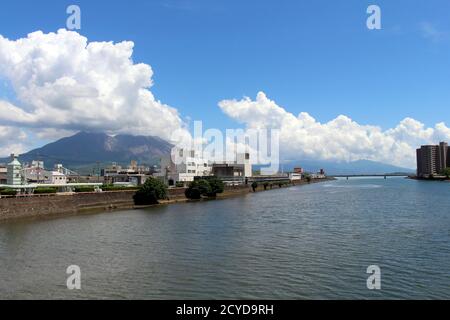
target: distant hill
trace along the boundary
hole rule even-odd
[[[377,174],[400,173],[406,173],[410,174],[415,172],[413,169],[399,167],[369,160],[361,160],[350,162],[337,162],[331,161],[309,160],[301,160],[297,161],[291,161],[283,163],[283,171],[291,171],[295,167],[301,167],[305,169],[305,171],[312,172],[316,172],[323,168],[328,175],[363,174]]]
[[[19,156],[19,160],[23,163],[38,160],[44,161],[45,167],[50,168],[55,164],[60,163],[69,168],[80,168],[94,166],[97,162],[104,164],[115,162],[122,164],[127,164],[132,160],[136,160],[141,164],[145,164],[149,165],[157,163],[161,156],[170,155],[172,145],[169,143],[157,137],[124,135],[110,136],[104,133],[96,133],[80,132],[71,137],[63,138],[55,142],[47,144],[41,148],[35,149]],[[1,164],[9,161],[8,158],[0,159]]]

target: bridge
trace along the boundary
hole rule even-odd
[[[408,177],[409,175],[405,173],[395,173],[391,174],[359,174],[339,175],[333,175],[329,177],[336,178],[347,178],[347,181],[349,178],[362,177],[384,177],[384,179],[387,179],[389,177]]]

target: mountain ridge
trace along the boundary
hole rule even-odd
[[[20,162],[30,162],[34,160],[43,160],[45,166],[49,167],[55,164],[60,163],[68,167],[76,167],[87,166],[98,162],[103,163],[107,163],[116,162],[120,164],[125,164],[133,160],[143,164],[155,164],[160,157],[169,155],[173,145],[158,137],[148,136],[134,136],[125,134],[113,136],[108,135],[105,133],[95,133],[82,131],[72,136],[63,138],[47,144],[42,147],[34,149],[19,156]],[[9,158],[2,158],[0,162],[8,162]]]

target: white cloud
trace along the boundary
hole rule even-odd
[[[18,154],[26,150],[27,146],[27,137],[26,133],[22,130],[18,128],[3,126],[0,125],[0,157],[7,156],[12,153],[16,153]]]
[[[125,133],[157,136],[168,140],[173,131],[185,127],[176,109],[162,103],[155,98],[151,91],[153,71],[149,65],[133,63],[132,57],[134,43],[125,41],[120,43],[104,42],[90,42],[78,33],[62,29],[55,33],[45,34],[39,31],[29,34],[25,39],[9,40],[0,35],[0,76],[8,81],[15,93],[17,102],[0,101],[0,125],[29,128],[40,137],[50,137],[63,136],[68,133],[81,130],[104,131],[112,134]]]
[[[232,118],[244,124],[249,128],[269,128],[280,129],[280,145],[283,158],[288,159],[314,159],[340,161],[351,161],[363,159],[378,161],[411,168],[415,167],[415,149],[422,144],[434,144],[441,140],[450,140],[450,129],[443,123],[439,123],[433,128],[427,128],[419,121],[409,118],[404,119],[394,128],[384,131],[379,127],[375,126],[358,124],[347,116],[341,115],[328,123],[321,123],[317,121],[307,113],[302,112],[297,116],[287,111],[268,98],[263,92],[259,92],[255,101],[247,97],[241,100],[222,100],[219,105],[223,112]]]

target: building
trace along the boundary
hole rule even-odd
[[[440,175],[445,168],[450,167],[450,149],[446,142],[442,142],[438,145],[425,145],[420,148],[416,150],[417,164],[417,176],[425,178],[432,176]]]
[[[304,173],[304,169],[300,167],[296,167],[295,169],[294,167],[294,173],[298,174],[302,174]]]
[[[247,183],[248,179],[253,176],[252,167],[250,160],[250,153],[236,153],[234,161],[229,161],[217,162],[213,163],[212,168],[212,175],[218,177],[227,184],[230,185],[242,184]]]
[[[110,184],[131,185],[138,186],[144,184],[147,179],[153,175],[153,171],[150,167],[138,165],[137,161],[132,160],[129,165],[125,168],[115,163],[101,170],[101,179],[97,176],[97,183],[102,181],[106,184]],[[93,177],[94,181],[96,179]]]
[[[7,169],[6,165],[0,165],[0,184],[7,184]]]
[[[199,153],[194,150],[189,150],[180,148],[173,150],[175,154],[177,164],[166,166],[165,170],[168,168],[174,167],[175,171],[174,172],[172,168],[169,173],[166,170],[166,174],[168,174],[169,185],[173,184],[177,182],[193,182],[195,177],[199,177],[210,176],[212,173],[212,167],[208,160],[204,159]]]
[[[46,183],[47,180],[46,175],[48,176],[48,172],[46,172],[43,161],[32,161],[30,165],[25,164],[22,170],[22,174],[26,183]]]
[[[21,185],[22,183],[22,166],[20,162],[18,161],[18,157],[17,155],[11,154],[11,161],[7,166],[7,184],[10,185]]]
[[[302,173],[294,172],[290,173],[289,174],[289,179],[292,181],[298,181],[302,180]]]
[[[45,181],[46,184],[59,185],[63,185],[67,184],[67,179],[66,175],[58,171],[49,171],[51,172],[46,172],[45,177],[46,180]]]

